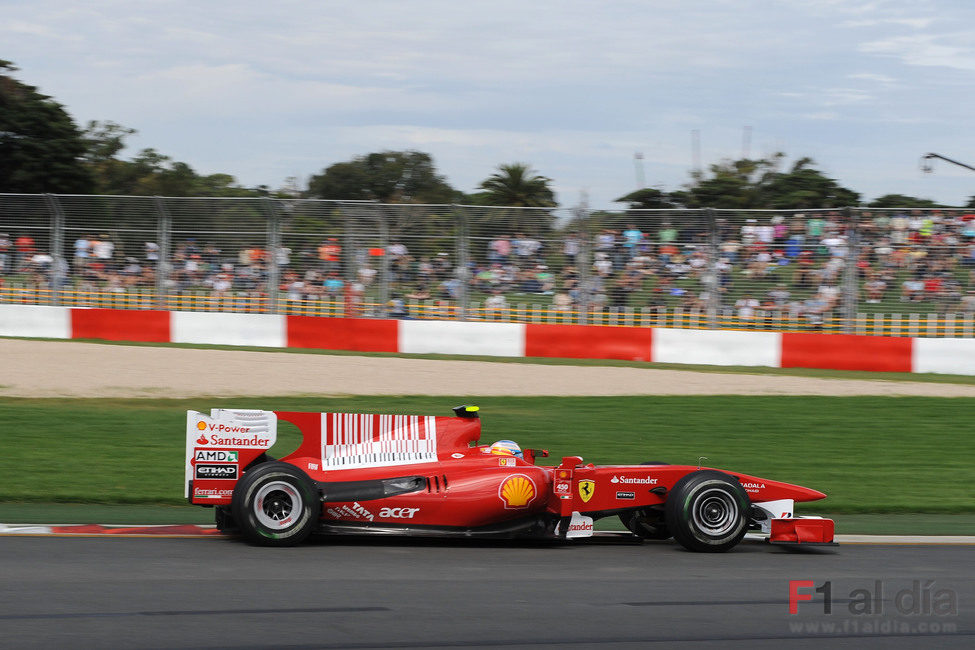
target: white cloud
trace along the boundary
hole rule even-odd
[[[842,157],[848,185],[883,183],[879,165],[895,179],[901,160],[944,145],[975,151],[975,135],[966,135],[975,37],[963,27],[975,23],[967,2],[916,0],[719,0],[678,3],[662,0],[617,0],[609,4],[580,0],[496,0],[491,3],[458,3],[453,0],[373,0],[363,3],[154,0],[96,0],[71,6],[55,0],[6,3],[0,34],[4,55],[23,69],[17,76],[65,104],[78,121],[111,119],[140,130],[132,148],[153,147],[206,173],[229,172],[245,183],[276,186],[286,176],[316,173],[329,164],[380,149],[413,148],[432,152],[441,171],[460,189],[471,190],[500,163],[524,160],[555,180],[563,200],[577,201],[579,188],[588,188],[596,208],[633,188],[633,151],[643,150],[648,183],[676,188],[688,179],[691,129],[701,131],[705,164],[741,154],[743,125],[753,126],[757,151],[784,149],[792,156],[812,155],[823,165]],[[863,188],[859,191],[878,195],[897,188]]]
[[[929,34],[896,37],[868,42],[861,45],[859,49],[863,52],[888,56],[896,58],[908,65],[942,67],[966,71],[975,70],[975,48],[971,44],[975,35],[975,31],[971,32],[939,35]]]

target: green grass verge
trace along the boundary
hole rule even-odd
[[[449,407],[463,402],[481,405],[485,441],[511,437],[525,446],[551,449],[553,465],[560,455],[580,455],[595,463],[636,463],[652,459],[678,464],[697,464],[699,456],[707,456],[706,464],[821,489],[830,499],[806,508],[805,512],[870,513],[890,512],[975,513],[975,471],[971,466],[975,441],[965,425],[972,411],[970,398],[755,396],[585,397],[373,397],[332,398],[288,397],[175,400],[121,399],[0,399],[0,419],[4,424],[5,453],[0,458],[0,501],[127,504],[182,504],[185,410],[236,407],[307,411],[347,411],[385,413],[450,414]],[[297,429],[284,423],[273,456],[289,453],[298,443]]]

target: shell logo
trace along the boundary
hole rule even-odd
[[[499,498],[503,501],[505,509],[517,509],[526,508],[537,495],[537,490],[534,481],[530,478],[522,474],[516,474],[509,477],[502,482],[499,488]]]
[[[207,426],[205,422],[201,421],[197,423],[197,429],[201,431],[205,430]]]

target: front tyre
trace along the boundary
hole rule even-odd
[[[320,498],[314,484],[303,472],[291,465],[279,462],[267,462],[246,471],[234,489],[231,506],[234,519],[245,538],[252,543],[265,546],[289,546],[298,544],[308,537],[316,525],[320,508]]]
[[[665,504],[666,522],[673,537],[688,550],[699,552],[724,552],[736,546],[743,538],[747,529],[749,505],[749,498],[740,483],[729,475],[713,470],[700,470],[683,476],[671,489]]]

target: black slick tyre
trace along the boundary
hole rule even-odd
[[[688,550],[699,552],[724,552],[736,546],[743,538],[747,529],[750,501],[744,489],[736,479],[724,473],[712,470],[700,470],[686,475],[677,481],[669,493],[665,504],[666,524],[675,539]]]
[[[299,469],[286,463],[268,461],[245,472],[234,488],[231,510],[239,531],[249,542],[264,546],[292,546],[300,543],[308,537],[317,524],[321,507],[320,496],[312,481]]]

